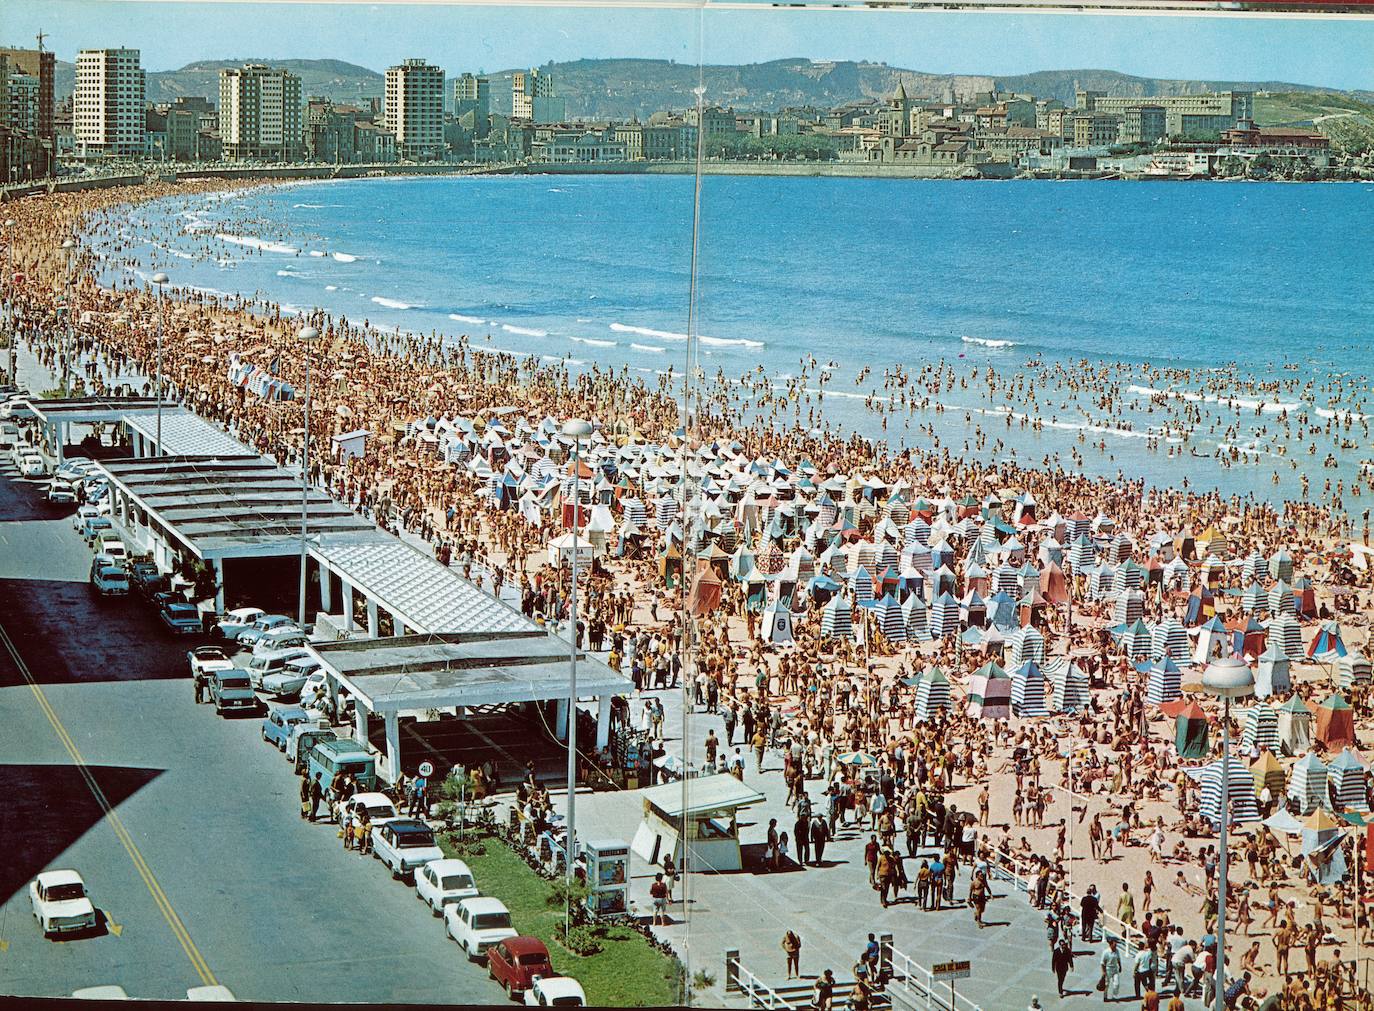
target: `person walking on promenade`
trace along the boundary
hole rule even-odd
[[[300,816],[303,820],[308,817],[310,810],[311,779],[307,776],[302,777],[299,791],[300,803]]]
[[[871,835],[869,840],[864,849],[864,858],[869,877],[870,884],[876,887],[877,883],[877,873],[880,848],[876,835]]]
[[[810,827],[811,837],[811,843],[813,848],[815,864],[819,867],[823,861],[825,847],[830,838],[830,831],[825,819],[818,814],[812,818]]]
[[[798,864],[804,869],[810,860],[811,833],[809,819],[803,814],[799,813],[793,827],[793,834],[796,844]]]
[[[786,955],[786,965],[787,979],[800,978],[800,960],[801,940],[794,930],[789,929],[784,935],[781,942],[781,946]]]
[[[1122,922],[1131,926],[1135,926],[1135,907],[1134,898],[1127,883],[1123,881],[1121,894],[1118,900],[1117,916]]]
[[[1095,933],[1094,928],[1101,911],[1101,903],[1095,884],[1089,884],[1088,889],[1080,901],[1081,938],[1085,941],[1093,941]]]
[[[985,925],[983,919],[988,899],[988,883],[981,870],[974,872],[969,891],[969,903],[973,910],[974,921],[981,930]]]
[[[1115,1002],[1119,999],[1120,977],[1122,970],[1122,961],[1116,938],[1108,938],[1107,947],[1101,957],[1102,976],[1097,987],[1102,991],[1104,1002]]]
[[[1051,942],[1051,958],[1053,970],[1056,976],[1058,991],[1058,995],[1062,998],[1066,996],[1065,983],[1068,973],[1074,968],[1074,954],[1071,937],[1062,936]]]

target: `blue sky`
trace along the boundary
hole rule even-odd
[[[1350,89],[1374,89],[1374,21],[1216,17],[1162,17],[885,11],[785,10],[774,8],[754,11],[712,9],[705,14],[705,60],[710,63],[744,63],[793,56],[827,59],[870,59],[929,72],[1007,75],[1045,69],[1100,68],[1147,76],[1226,80],[1277,80]],[[81,47],[123,45],[141,48],[145,69],[165,70],[206,58],[338,58],[379,70],[408,56],[423,56],[452,73],[470,69],[497,70],[579,58],[623,56],[697,61],[697,11],[687,9],[558,7],[393,5],[385,4],[124,2],[120,0],[9,0],[0,37],[5,44],[31,46],[38,29],[48,33],[47,46],[69,61]]]

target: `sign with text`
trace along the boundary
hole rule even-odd
[[[932,976],[938,980],[945,981],[956,979],[970,978],[971,972],[971,961],[952,961],[933,965],[931,969]]]

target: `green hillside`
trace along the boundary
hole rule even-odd
[[[1315,128],[1330,138],[1334,155],[1360,154],[1374,150],[1374,104],[1345,94],[1326,92],[1283,92],[1257,96],[1255,100],[1255,119],[1260,126],[1293,126]]]

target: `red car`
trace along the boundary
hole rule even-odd
[[[517,936],[503,941],[487,950],[488,974],[501,985],[512,996],[528,989],[535,976],[547,977],[555,975],[546,946],[540,939],[530,936]]]

